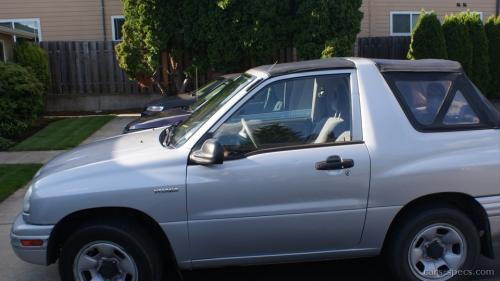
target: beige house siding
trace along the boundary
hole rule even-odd
[[[455,13],[468,10],[482,12],[485,19],[496,12],[496,0],[476,0],[472,1],[444,0],[385,0],[364,0],[361,10],[364,12],[364,18],[361,27],[360,37],[385,36],[391,36],[390,25],[390,13],[396,11],[414,11],[418,12],[422,9],[435,11],[441,20],[446,14]],[[467,7],[457,7],[458,2],[467,4]]]
[[[1,0],[0,15],[0,20],[33,18],[40,19],[40,24],[43,41],[71,41],[104,40],[104,36],[102,26],[102,19],[101,0]],[[121,15],[122,5],[120,0],[104,0],[105,4],[105,14],[107,39],[111,40],[111,15]]]
[[[0,20],[13,19],[39,19],[43,41],[66,41],[112,40],[113,28],[112,16],[123,16],[123,9],[121,0],[104,0],[104,15],[106,35],[105,39],[102,24],[102,17],[101,0],[0,0]],[[457,0],[364,0],[361,10],[365,13],[361,26],[360,37],[379,36],[390,36],[390,14],[394,11],[406,11],[435,10],[441,19],[447,14],[463,11],[469,9],[482,12],[485,18],[495,13],[496,7],[496,0],[461,0],[460,3],[467,3],[467,7],[457,7]]]

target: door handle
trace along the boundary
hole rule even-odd
[[[315,166],[316,170],[338,170],[343,169],[350,168],[354,166],[354,161],[351,159],[341,159],[341,157],[336,155],[332,156],[329,156],[326,161],[317,162]]]

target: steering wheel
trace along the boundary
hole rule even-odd
[[[258,148],[257,143],[247,123],[244,119],[245,118],[241,118],[241,122],[243,129],[248,137],[249,137],[252,143],[255,148]]]

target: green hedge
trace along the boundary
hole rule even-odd
[[[43,100],[43,86],[35,76],[29,71],[23,67],[15,64],[0,62],[0,117],[0,136],[4,138],[13,138],[19,135],[22,131],[27,129],[42,110]]]
[[[489,44],[490,68],[491,79],[488,92],[489,96],[500,100],[500,17],[496,17],[492,16],[486,21],[485,29]]]
[[[447,58],[447,52],[445,38],[441,24],[434,11],[428,13],[423,10],[421,11],[419,19],[413,32],[412,32],[410,48],[407,57],[411,59],[439,58],[443,59]]]
[[[454,60],[460,62],[466,73],[471,73],[472,65],[473,46],[471,40],[468,28],[464,21],[463,17],[459,15],[446,15],[443,25],[443,29],[446,42],[448,58],[451,60]]]
[[[43,85],[44,89],[48,89],[49,81],[49,69],[48,58],[47,54],[44,49],[30,42],[21,42],[15,45],[14,52],[14,59],[16,63],[26,68],[32,72]]]
[[[478,13],[468,12],[461,13],[460,16],[467,26],[472,44],[472,63],[471,68],[468,74],[477,87],[485,94],[487,93],[490,80],[489,63],[490,60],[488,50],[488,42],[482,21]]]

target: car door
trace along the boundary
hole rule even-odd
[[[207,137],[216,138],[225,148],[225,159],[223,164],[206,166],[192,164],[187,166],[187,196],[189,235],[193,265],[221,265],[254,262],[270,262],[301,259],[300,257],[319,258],[332,255],[341,250],[356,248],[361,236],[364,222],[369,186],[370,165],[368,152],[362,140],[356,77],[353,71],[334,71],[315,75],[297,74],[272,79],[249,94],[250,98],[242,102],[210,130]]]

